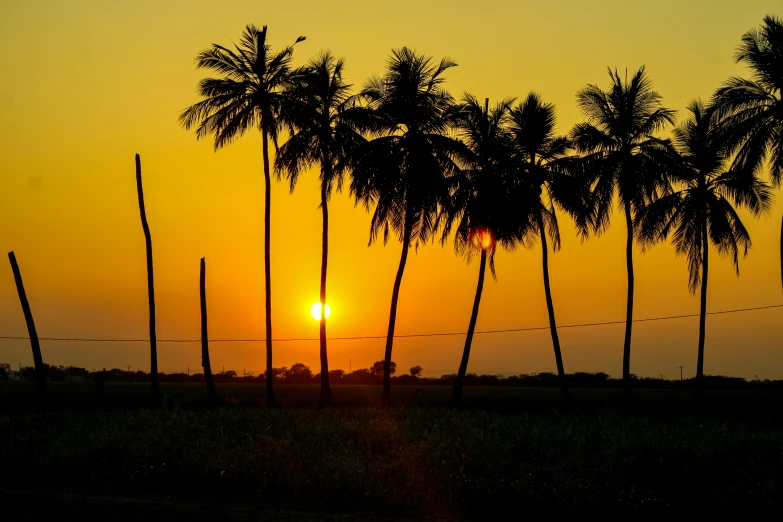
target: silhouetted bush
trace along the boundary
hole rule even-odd
[[[284,382],[290,384],[306,384],[315,382],[313,374],[309,367],[302,363],[296,363],[284,373]]]
[[[381,384],[382,380],[382,375],[373,375],[369,369],[360,369],[344,375],[341,382],[344,384],[360,384],[364,385],[371,384]]]
[[[373,375],[382,377],[384,373],[384,361],[382,360],[380,361],[376,361],[369,370]],[[392,361],[390,364],[390,374],[393,376],[396,372],[397,367],[396,362]]]

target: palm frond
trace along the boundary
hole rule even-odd
[[[199,84],[198,92],[203,99],[187,108],[180,114],[179,121],[187,130],[195,126],[197,139],[213,135],[216,150],[223,147],[253,128],[265,131],[271,140],[276,144],[283,124],[278,118],[285,95],[285,90],[291,74],[292,45],[273,55],[266,41],[267,31],[266,25],[260,30],[251,24],[246,27],[238,43],[233,50],[216,43],[197,54],[196,63],[197,68],[206,68],[218,73],[218,77],[204,79]]]
[[[771,180],[774,186],[779,186],[783,180],[783,171],[780,159],[783,155],[783,99],[783,25],[778,17],[769,15],[764,18],[762,25],[745,33],[735,55],[736,62],[748,65],[751,73],[751,79],[731,77],[714,95],[714,103],[722,123],[722,134],[736,156],[732,169],[747,169],[758,172],[768,160]]]
[[[695,100],[687,107],[691,116],[674,131],[676,151],[663,146],[658,147],[670,180],[681,188],[651,202],[636,213],[635,228],[639,241],[646,248],[671,236],[677,254],[685,256],[688,263],[690,292],[695,292],[701,283],[700,276],[704,259],[704,247],[714,246],[720,255],[730,257],[737,271],[740,247],[745,253],[750,246],[750,237],[735,208],[745,208],[755,216],[769,211],[772,195],[769,186],[758,178],[752,169],[725,169],[731,159],[731,147],[727,142],[720,111],[714,106]]]
[[[443,209],[449,202],[452,179],[459,170],[458,160],[464,154],[460,143],[451,136],[454,100],[443,87],[444,72],[457,64],[446,58],[435,65],[431,59],[408,48],[393,49],[384,75],[370,78],[360,94],[346,111],[351,113],[354,129],[369,139],[353,151],[353,159],[345,159],[352,169],[351,192],[358,201],[369,207],[375,205],[369,242],[374,242],[379,230],[393,230],[399,238],[409,237],[412,244],[424,243],[434,238],[442,223]]]
[[[582,153],[590,153],[600,151],[611,150],[618,147],[615,140],[609,135],[597,127],[589,123],[579,123],[573,128],[570,138],[573,143],[576,150]]]
[[[755,175],[751,170],[731,170],[715,177],[710,184],[714,191],[721,196],[732,201],[735,206],[748,210],[752,215],[757,216],[770,212],[773,198],[772,190],[770,186]]]

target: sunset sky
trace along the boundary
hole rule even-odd
[[[195,69],[193,57],[212,43],[237,42],[246,24],[268,25],[271,44],[279,49],[304,34],[308,40],[296,46],[295,63],[302,64],[323,49],[346,58],[346,79],[359,88],[371,74],[382,73],[391,48],[409,46],[438,59],[448,55],[460,65],[447,73],[449,91],[459,98],[465,91],[492,100],[536,91],[558,108],[558,129],[563,133],[582,120],[574,94],[588,82],[608,86],[607,66],[631,73],[644,64],[664,102],[684,120],[686,104],[696,97],[707,98],[728,76],[747,74],[732,59],[741,35],[771,13],[783,14],[780,1],[703,0],[642,2],[398,1],[378,8],[373,2],[155,1],[70,1],[4,0],[0,3],[0,46],[4,71],[0,92],[0,336],[28,335],[5,253],[15,250],[41,337],[144,338],[148,336],[145,255],[135,190],[134,153],[141,154],[147,207],[154,248],[159,339],[199,339],[198,262],[206,256],[211,337],[217,339],[263,338],[263,180],[260,133],[250,132],[234,144],[215,153],[211,140],[198,141],[176,121],[180,111],[197,100],[196,84],[206,73]],[[368,245],[370,215],[344,192],[331,199],[328,334],[336,337],[386,334],[392,285],[401,247],[398,241]],[[286,183],[276,183],[272,195],[272,277],[274,338],[318,337],[318,325],[308,310],[318,298],[321,220],[317,171],[305,174],[291,196]],[[625,230],[621,214],[615,212],[610,232],[582,243],[567,218],[562,216],[563,249],[549,259],[558,324],[623,320],[625,311]],[[397,323],[397,334],[466,331],[479,267],[435,242],[411,254],[402,284]],[[783,309],[707,317],[705,373],[783,379]],[[779,268],[779,231],[783,202],[776,202],[772,213],[756,221],[745,217],[754,244],[736,278],[729,260],[711,257],[708,311],[782,304]],[[477,330],[547,326],[539,246],[497,255],[497,281],[487,278]],[[636,255],[636,318],[698,313],[698,299],[688,293],[686,261],[667,243]],[[635,324],[630,371],[645,376],[685,377],[695,374],[698,318]],[[475,336],[468,371],[509,374],[556,371],[548,330]],[[601,371],[620,376],[624,325],[560,330],[566,372]],[[92,367],[149,368],[148,343],[41,342],[45,363]],[[457,372],[464,336],[395,340],[393,359],[401,370],[420,364],[428,376]],[[211,344],[212,367],[259,372],[266,365],[262,343]],[[366,367],[383,357],[383,339],[329,342],[330,368]],[[160,370],[200,372],[199,344],[160,343]],[[318,341],[275,343],[275,367],[302,361],[318,371]],[[28,341],[0,340],[0,362],[33,364]]]

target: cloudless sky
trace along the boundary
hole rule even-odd
[[[144,246],[136,198],[133,154],[141,153],[148,216],[153,236],[159,338],[199,339],[198,261],[206,256],[211,338],[263,338],[263,180],[260,135],[254,131],[220,152],[177,124],[180,111],[197,100],[196,83],[207,73],[194,69],[194,55],[211,44],[237,42],[246,24],[268,25],[271,44],[279,49],[305,34],[294,55],[298,65],[326,48],[347,59],[346,78],[359,88],[370,75],[382,73],[391,48],[409,46],[438,59],[447,55],[460,64],[448,72],[448,87],[457,98],[467,91],[481,98],[523,97],[533,89],[558,107],[558,131],[565,133],[581,119],[574,94],[588,82],[608,86],[607,66],[632,74],[643,64],[666,103],[685,119],[684,107],[695,97],[707,98],[728,76],[747,74],[732,58],[742,34],[782,7],[778,1],[485,1],[402,0],[380,6],[370,1],[81,1],[2,0],[0,10],[0,252],[16,251],[40,336],[144,339],[148,335]],[[401,247],[397,241],[367,247],[370,215],[345,192],[330,200],[329,336],[382,335],[386,330],[392,285]],[[317,171],[304,176],[291,196],[285,183],[276,183],[272,195],[272,273],[274,338],[318,337],[318,324],[308,312],[318,298],[321,223]],[[559,325],[624,319],[626,286],[623,220],[618,212],[608,233],[581,243],[567,217],[561,216],[563,248],[549,259],[555,308]],[[455,256],[451,243],[422,245],[408,260],[399,303],[397,333],[458,332],[467,328],[479,265]],[[783,309],[707,317],[706,373],[783,379]],[[781,203],[770,214],[759,220],[746,220],[754,244],[736,278],[729,260],[716,258],[710,265],[709,311],[782,303],[778,259]],[[497,282],[487,278],[477,329],[547,326],[539,247],[497,255]],[[688,293],[686,262],[667,244],[636,255],[636,318],[698,313],[698,299]],[[633,374],[672,377],[695,374],[698,319],[635,324],[631,363]],[[476,336],[468,371],[509,374],[556,370],[548,330]],[[566,371],[621,372],[624,325],[560,330]],[[147,343],[42,342],[45,363],[96,367],[149,368]],[[395,340],[393,358],[402,370],[419,363],[428,375],[456,372],[464,341],[463,336]],[[211,344],[212,367],[259,372],[266,365],[262,343]],[[354,340],[329,342],[331,368],[366,367],[383,357],[384,340]],[[9,265],[0,260],[0,336],[27,335]],[[159,343],[159,366],[164,371],[200,371],[200,345]],[[318,370],[318,342],[276,342],[274,366],[303,362]],[[0,362],[33,364],[28,341],[0,340]]]

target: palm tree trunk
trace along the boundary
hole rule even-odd
[[[157,355],[156,336],[156,318],[154,288],[154,279],[151,234],[147,220],[144,201],[141,166],[139,153],[135,157],[137,190],[141,220],[145,237],[147,272],[148,300],[149,305],[150,357],[151,390],[153,403],[156,407],[162,405],[161,397],[158,378]]]
[[[539,214],[538,219],[539,234],[541,238],[541,243],[543,254],[542,258],[545,295],[549,319],[550,329],[555,355],[558,374],[563,400],[568,400],[569,396],[569,390],[567,385],[562,356],[551,293],[548,265],[548,248],[545,229],[543,222]]]
[[[322,182],[321,189],[322,229],[322,255],[320,285],[320,292],[321,312],[319,337],[320,343],[321,381],[321,391],[320,406],[326,406],[332,404],[332,395],[329,378],[329,371],[327,351],[326,326],[326,317],[325,313],[326,299],[327,266],[328,260],[328,215],[327,186],[326,182]]]
[[[480,268],[478,282],[468,329],[462,358],[449,403],[452,406],[457,406],[460,400],[468,365],[470,351],[479,309],[484,283],[486,267],[487,254],[486,250],[482,250],[480,262]]]
[[[8,255],[23,312],[28,330],[33,355],[34,363],[36,386],[36,401],[39,406],[44,406],[47,396],[47,391],[45,379],[45,370],[40,347],[39,340],[29,302],[26,295],[20,270],[17,263],[14,252],[12,250]]]
[[[704,350],[706,331],[707,284],[708,282],[708,261],[709,243],[707,233],[706,221],[702,227],[702,270],[701,293],[701,300],[699,326],[699,337],[695,396],[698,402],[701,399],[703,386],[703,374]]]
[[[272,338],[271,276],[270,255],[271,201],[271,182],[268,143],[268,133],[265,126],[262,131],[262,144],[265,190],[264,225],[264,258],[265,280],[265,333],[266,355],[266,404],[268,408],[277,407],[277,402],[274,395],[273,384]]]
[[[208,394],[216,404],[219,400],[215,387],[211,370],[211,366],[209,352],[208,329],[206,293],[206,273],[205,258],[201,258],[200,265],[200,297],[201,319],[202,362]]]
[[[633,245],[633,223],[630,206],[630,202],[626,202],[625,208],[625,212],[627,231],[626,256],[627,268],[627,300],[626,323],[623,356],[623,398],[626,405],[630,402],[631,391],[630,368],[630,359],[632,328],[634,289]]]
[[[388,329],[386,342],[384,362],[383,390],[382,407],[388,407],[392,405],[390,377],[392,350],[399,292],[408,254],[409,246],[412,230],[412,226],[408,221],[408,212],[406,212],[406,217],[401,256],[397,272],[393,289]]]
[[[782,219],[781,226],[780,248],[780,255],[781,275],[781,281],[783,285],[783,221]]]

